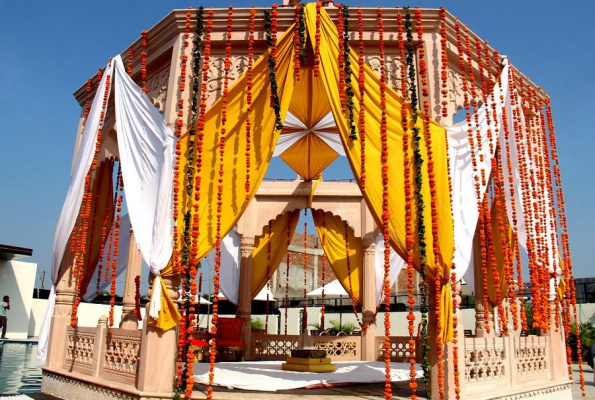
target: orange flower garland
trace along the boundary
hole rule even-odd
[[[338,57],[339,79],[339,94],[341,107],[341,111],[346,114],[346,105],[345,82],[345,42],[344,44],[345,28],[344,19],[343,6],[337,4],[338,12],[338,16],[337,27],[339,40],[338,41],[339,50]]]
[[[440,25],[441,59],[440,73],[441,81],[441,107],[441,114],[443,118],[448,117],[448,82],[447,84],[448,76],[448,64],[447,45],[448,41],[447,37],[446,20],[446,11],[444,7],[439,8]]]
[[[308,233],[307,226],[307,209],[304,210],[305,214],[304,230],[303,241],[303,245],[304,249],[303,254],[303,276],[304,280],[303,295],[303,300],[304,302],[302,319],[303,319],[302,331],[306,331],[307,327],[307,278],[308,258],[308,254],[307,231]]]
[[[266,277],[267,281],[266,285],[267,289],[267,293],[265,309],[265,333],[268,333],[269,313],[269,302],[270,300],[269,295],[270,291],[271,269],[271,261],[272,239],[272,221],[269,221],[268,226],[268,235],[269,239],[267,245],[267,264]]]
[[[417,384],[416,380],[417,376],[415,353],[416,355],[415,322],[416,318],[414,312],[415,307],[414,284],[413,246],[414,238],[414,233],[412,219],[411,163],[410,152],[410,135],[408,129],[407,109],[404,105],[401,110],[401,120],[403,129],[404,179],[405,217],[406,247],[407,255],[405,260],[407,265],[407,278],[408,306],[409,310],[407,318],[408,322],[408,330],[409,336],[408,349],[410,365],[410,380],[409,385],[412,392],[411,399],[416,400],[416,396]],[[402,15],[400,12],[397,16],[397,36],[399,52],[401,63],[400,73],[401,81],[401,93],[405,104],[407,103],[406,70],[405,51],[405,47],[403,39],[403,26]],[[385,242],[389,237],[389,233],[388,226],[389,216],[383,214],[383,234]],[[388,182],[385,184],[383,179],[383,191],[388,189]],[[382,141],[387,141],[387,136],[381,136]],[[386,163],[389,157],[381,159]],[[383,208],[385,198],[383,195]],[[388,178],[388,170],[385,178]]]
[[[140,306],[140,299],[141,295],[140,293],[141,277],[142,276],[138,275],[135,278],[135,314],[137,318],[138,322],[142,320],[142,316]]]
[[[389,226],[390,214],[388,200],[389,196],[388,189],[389,178],[388,155],[388,142],[386,118],[386,75],[383,9],[378,6],[377,13],[379,41],[380,75],[381,113],[381,125],[380,129],[383,196],[382,228],[384,249],[384,269],[383,284],[384,306],[385,310],[384,317],[384,337],[383,346],[385,369],[385,387],[384,392],[385,398],[389,399],[392,397],[391,376],[391,369],[390,364],[391,360],[390,337],[390,284],[389,276],[390,268],[390,233]],[[412,394],[416,390],[412,388]]]
[[[133,45],[130,45],[128,51],[127,70],[127,74],[130,76],[128,77],[132,77],[133,56]]]
[[[246,167],[246,178],[245,182],[246,202],[250,201],[250,189],[251,153],[251,117],[250,117],[252,110],[252,85],[254,54],[254,49],[255,15],[256,11],[253,6],[250,11],[249,32],[248,55],[247,84],[246,101],[247,108],[246,115],[246,143],[245,147]],[[300,35],[294,35],[297,37]]]
[[[322,226],[322,230],[323,232],[321,240],[321,245],[323,250],[321,262],[321,271],[322,291],[321,298],[322,296],[321,313],[321,330],[324,331],[325,329],[325,297],[326,275],[326,255],[324,251],[324,248],[326,244],[326,224],[325,219],[323,219]]]
[[[118,249],[119,245],[119,238],[121,223],[121,216],[123,196],[120,194],[117,201],[115,223],[115,228],[113,232],[114,236],[113,241],[113,251],[111,263],[111,275],[110,298],[109,325],[109,331],[111,334],[114,323],[114,312],[116,292],[117,262],[119,253]],[[121,193],[123,189],[122,180],[120,178],[120,183],[117,190]],[[119,170],[119,174],[121,177],[121,173]]]
[[[315,78],[319,76],[320,52],[320,46],[321,32],[320,34],[321,17],[320,10],[322,5],[322,1],[317,1],[316,6],[316,30],[315,37],[314,60],[314,70],[313,72]]]
[[[427,160],[430,192],[431,198],[432,235],[434,262],[436,266],[441,266],[440,262],[441,254],[439,245],[438,226],[438,215],[436,195],[436,187],[433,156],[431,132],[430,127],[430,105],[428,99],[429,91],[427,85],[427,70],[425,56],[425,49],[423,37],[422,15],[420,9],[416,7],[415,12],[415,23],[418,41],[419,73],[421,79],[424,116],[423,114],[425,137],[427,152]],[[443,272],[441,267],[437,267],[434,285],[434,291],[436,326],[436,345],[438,376],[438,389],[440,398],[444,399],[444,367],[443,363],[442,320],[442,299],[441,295],[443,282]]]
[[[141,33],[142,40],[141,41],[141,87],[144,93],[147,93],[146,85],[147,73],[147,55],[146,48],[148,40],[148,34],[146,30],[143,30]]]
[[[207,398],[212,400],[213,390],[212,386],[213,384],[216,352],[216,341],[218,325],[218,312],[219,278],[219,273],[221,262],[221,219],[223,210],[222,206],[224,163],[225,147],[227,130],[226,126],[227,118],[227,100],[229,88],[229,74],[231,67],[231,44],[233,17],[233,7],[229,6],[228,11],[225,53],[223,91],[221,99],[222,104],[220,137],[219,144],[219,176],[218,181],[216,225],[214,290],[212,324],[211,332],[213,336],[210,345],[210,349],[209,384],[207,390]]]
[[[88,79],[87,82],[87,86],[85,91],[86,93],[86,101],[85,108],[84,119],[87,120],[90,112],[91,104],[91,98],[90,93],[92,90],[93,83],[92,79]]]
[[[284,329],[284,334],[287,335],[288,333],[288,323],[287,325],[288,318],[289,296],[289,284],[290,262],[290,254],[288,250],[286,253],[286,279],[285,292]],[[287,247],[289,248],[291,241],[291,236],[290,221],[288,218],[286,229],[287,235],[286,239]]]
[[[358,86],[360,95],[359,102],[360,111],[359,116],[360,151],[361,152],[360,169],[360,188],[362,192],[365,192],[366,186],[366,137],[365,111],[365,60],[363,34],[363,12],[360,6],[357,13],[358,18],[359,50],[358,67],[359,65],[358,74]]]
[[[301,36],[299,31],[301,28],[300,24],[302,8],[302,4],[296,4],[295,25],[296,33],[294,36],[294,71],[296,80],[300,80],[301,76],[301,70],[300,72],[301,64],[301,59],[302,49]]]

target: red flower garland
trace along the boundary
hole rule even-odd
[[[147,73],[147,55],[146,48],[148,40],[148,34],[146,30],[142,30],[141,35],[142,39],[141,44],[141,87],[144,93],[147,93],[146,85]]]
[[[270,291],[271,269],[271,261],[272,239],[272,221],[269,221],[268,226],[268,232],[267,255],[267,264],[266,277],[267,281],[266,285],[267,289],[267,293],[265,309],[265,333],[268,333],[269,313],[269,300],[270,302],[269,295]]]
[[[313,74],[315,78],[319,76],[320,52],[320,46],[321,32],[320,34],[321,16],[320,11],[322,4],[321,0],[316,3],[316,30],[315,37],[314,60],[314,69]]]
[[[135,278],[135,314],[137,318],[138,322],[142,320],[142,317],[140,305],[140,299],[141,295],[140,293],[141,277],[142,276],[138,275]]]
[[[285,298],[284,323],[284,334],[287,335],[288,333],[288,327],[287,323],[288,319],[289,295],[289,284],[290,262],[290,254],[288,250],[286,253],[286,275]],[[289,248],[291,241],[291,234],[290,219],[288,218],[286,229],[286,239],[287,247]]]
[[[133,56],[133,45],[130,45],[128,51],[127,69],[127,73],[131,78],[132,76]]]
[[[219,272],[221,260],[221,221],[223,210],[222,202],[223,190],[224,162],[226,138],[227,131],[226,127],[229,84],[229,74],[231,67],[231,44],[233,17],[233,7],[229,6],[228,11],[225,54],[223,91],[221,99],[222,104],[219,149],[219,164],[218,181],[216,225],[215,258],[214,291],[212,325],[211,332],[213,336],[210,347],[209,385],[207,389],[207,398],[212,400],[213,390],[212,386],[213,384],[216,352],[216,341],[218,325],[218,299],[220,280]]]
[[[296,80],[300,80],[301,76],[301,72],[300,70],[301,66],[301,62],[300,58],[302,51],[302,46],[300,34],[299,29],[300,31],[300,21],[301,11],[302,5],[297,3],[296,7],[295,22],[294,20],[295,25],[294,44],[294,71]]]
[[[342,5],[337,5],[338,9],[338,18],[337,27],[339,40],[338,41],[339,50],[338,57],[339,79],[339,94],[342,113],[346,113],[345,77],[345,44],[343,39],[345,34],[344,16],[343,9]]]
[[[360,111],[359,116],[360,151],[361,160],[360,161],[360,188],[362,192],[365,192],[366,186],[366,138],[365,112],[365,60],[363,34],[363,12],[360,6],[357,13],[358,17],[359,51],[358,67],[358,85],[360,97],[359,102]]]
[[[246,179],[245,184],[246,198],[246,202],[250,202],[250,190],[251,186],[250,182],[251,160],[251,119],[250,115],[252,111],[252,84],[254,55],[254,51],[253,47],[254,43],[255,21],[255,16],[256,10],[252,6],[250,13],[249,32],[248,55],[247,84],[246,101],[247,106],[246,115],[246,144],[245,148],[246,166]]]

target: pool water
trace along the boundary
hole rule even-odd
[[[45,362],[36,360],[37,347],[37,343],[26,343],[0,342],[0,395],[13,394],[20,394],[39,393],[41,390],[41,385],[42,373],[41,368]]]

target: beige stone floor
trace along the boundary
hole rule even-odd
[[[215,400],[290,400],[298,399],[302,400],[307,399],[337,400],[354,399],[379,400],[384,400],[385,398],[383,394],[384,384],[378,383],[376,384],[363,384],[321,389],[299,389],[276,392],[261,392],[241,390],[231,390],[223,388],[214,388]],[[400,382],[392,384],[393,399],[410,399],[410,390],[407,382]],[[196,385],[192,399],[206,399],[206,385]],[[419,387],[418,392],[419,399],[426,399],[425,394],[425,389],[422,382],[418,380]]]

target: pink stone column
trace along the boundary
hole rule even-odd
[[[245,356],[247,358],[251,357],[250,350],[251,331],[250,327],[251,313],[252,291],[252,277],[253,271],[252,264],[253,260],[252,257],[254,249],[255,238],[247,235],[242,235],[240,242],[241,263],[240,266],[240,281],[238,297],[237,312],[236,317],[243,318],[246,320],[246,324],[244,328],[243,336],[243,340],[247,345],[247,350]]]
[[[376,361],[378,358],[378,350],[376,346],[376,340],[377,330],[375,314],[376,308],[376,293],[375,260],[375,240],[363,240],[363,261],[362,310],[362,319],[364,326],[368,326],[367,330],[362,332],[362,361]]]
[[[141,275],[142,261],[142,257],[140,251],[136,242],[133,230],[131,228],[130,235],[130,240],[125,282],[122,315],[119,327],[123,329],[132,330],[138,330],[138,321],[135,310],[136,306],[136,289],[135,278]]]
[[[166,393],[171,394],[174,388],[176,365],[178,329],[175,328],[165,331],[156,328],[148,324],[148,314],[143,324],[141,340],[141,349],[138,368],[137,379],[137,388],[143,392]],[[162,278],[170,296],[174,302],[179,298],[179,294],[178,289],[181,282],[180,274],[170,278]],[[155,277],[152,273],[149,278],[150,285],[149,294],[152,290],[153,282]]]

